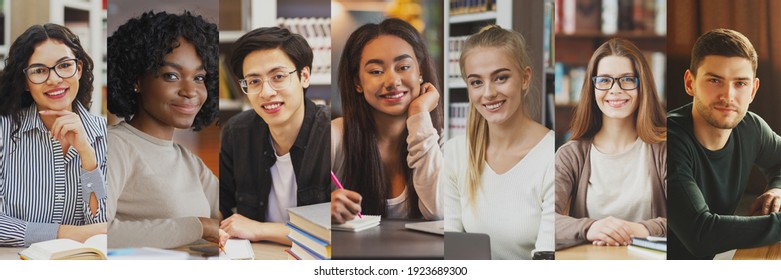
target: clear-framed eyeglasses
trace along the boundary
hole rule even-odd
[[[29,81],[34,84],[41,84],[45,82],[49,79],[52,70],[61,78],[66,79],[74,76],[78,70],[78,59],[73,58],[60,61],[55,65],[51,67],[41,64],[34,64],[23,70]]]
[[[602,90],[610,90],[617,81],[620,88],[624,90],[633,90],[637,88],[639,84],[639,78],[634,76],[627,76],[614,78],[609,76],[596,76],[592,78],[595,89]]]
[[[294,70],[289,72],[285,71],[276,72],[264,81],[260,76],[254,76],[239,80],[239,84],[242,90],[246,94],[257,94],[261,92],[263,88],[264,83],[268,83],[271,88],[275,90],[281,90],[285,89],[290,86],[292,78],[291,80],[290,76],[298,70]]]

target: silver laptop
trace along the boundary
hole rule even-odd
[[[491,256],[490,239],[488,235],[483,233],[446,232],[444,235],[445,243],[445,260],[490,260]]]
[[[419,222],[413,223],[409,223],[405,224],[405,228],[407,229],[436,234],[440,235],[444,235],[444,220],[440,220],[438,221]]]

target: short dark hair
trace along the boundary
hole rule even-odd
[[[231,69],[234,75],[239,79],[244,78],[243,67],[244,59],[251,53],[258,50],[278,49],[285,53],[288,58],[294,63],[299,78],[301,78],[301,71],[304,67],[308,67],[312,72],[313,54],[312,49],[303,36],[295,34],[284,28],[276,27],[266,27],[253,30],[240,37],[236,42],[230,59]],[[306,93],[306,87],[303,92]]]
[[[193,121],[192,128],[197,131],[213,122],[219,112],[218,103],[218,84],[219,80],[218,49],[218,41],[219,33],[216,24],[208,22],[200,15],[196,16],[187,11],[179,15],[162,12],[156,12],[149,11],[136,18],[132,18],[118,28],[108,39],[107,45],[108,53],[108,110],[128,122],[138,110],[139,95],[134,92],[134,83],[146,73],[155,73],[163,66],[164,56],[172,52],[174,48],[179,47],[178,38],[182,38],[194,45],[197,54],[203,62],[203,66],[207,73],[205,80],[207,92],[207,99]]]
[[[752,64],[755,77],[758,64],[758,56],[751,42],[742,34],[734,30],[720,28],[709,31],[699,37],[695,43],[692,52],[691,62],[689,70],[696,76],[696,71],[706,56],[713,55],[728,57],[739,57],[748,59]]]
[[[72,104],[74,112],[77,103],[81,103],[85,108],[89,109],[91,104],[94,76],[92,72],[93,68],[93,61],[82,46],[79,38],[66,27],[56,24],[48,23],[43,25],[34,25],[30,27],[16,39],[10,47],[8,56],[5,60],[5,68],[0,75],[0,115],[11,115],[17,128],[12,135],[17,132],[21,122],[21,112],[32,105],[34,101],[31,95],[25,93],[27,77],[23,70],[28,67],[29,60],[38,45],[49,39],[58,41],[69,47],[82,66],[78,92]]]

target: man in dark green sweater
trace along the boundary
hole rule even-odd
[[[668,214],[669,236],[668,259],[712,259],[715,254],[734,249],[757,247],[781,242],[781,137],[774,133],[763,119],[747,110],[759,86],[759,81],[756,77],[757,55],[752,45],[745,36],[735,31],[726,29],[715,29],[700,36],[694,45],[690,67],[684,75],[686,92],[693,97],[693,102],[668,113]],[[734,214],[746,186],[752,168],[755,164],[762,169],[768,180],[767,191],[756,199],[748,211],[753,216],[738,216]]]

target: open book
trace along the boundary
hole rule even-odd
[[[344,224],[333,224],[332,227],[333,230],[357,232],[374,227],[379,225],[381,220],[381,216],[377,215],[362,215],[362,218],[356,216],[353,220],[345,222]]]
[[[83,244],[70,239],[58,239],[35,243],[28,248],[19,253],[20,258],[26,260],[103,260],[107,259],[106,251],[107,251],[107,234],[100,234],[93,236],[86,240]]]

